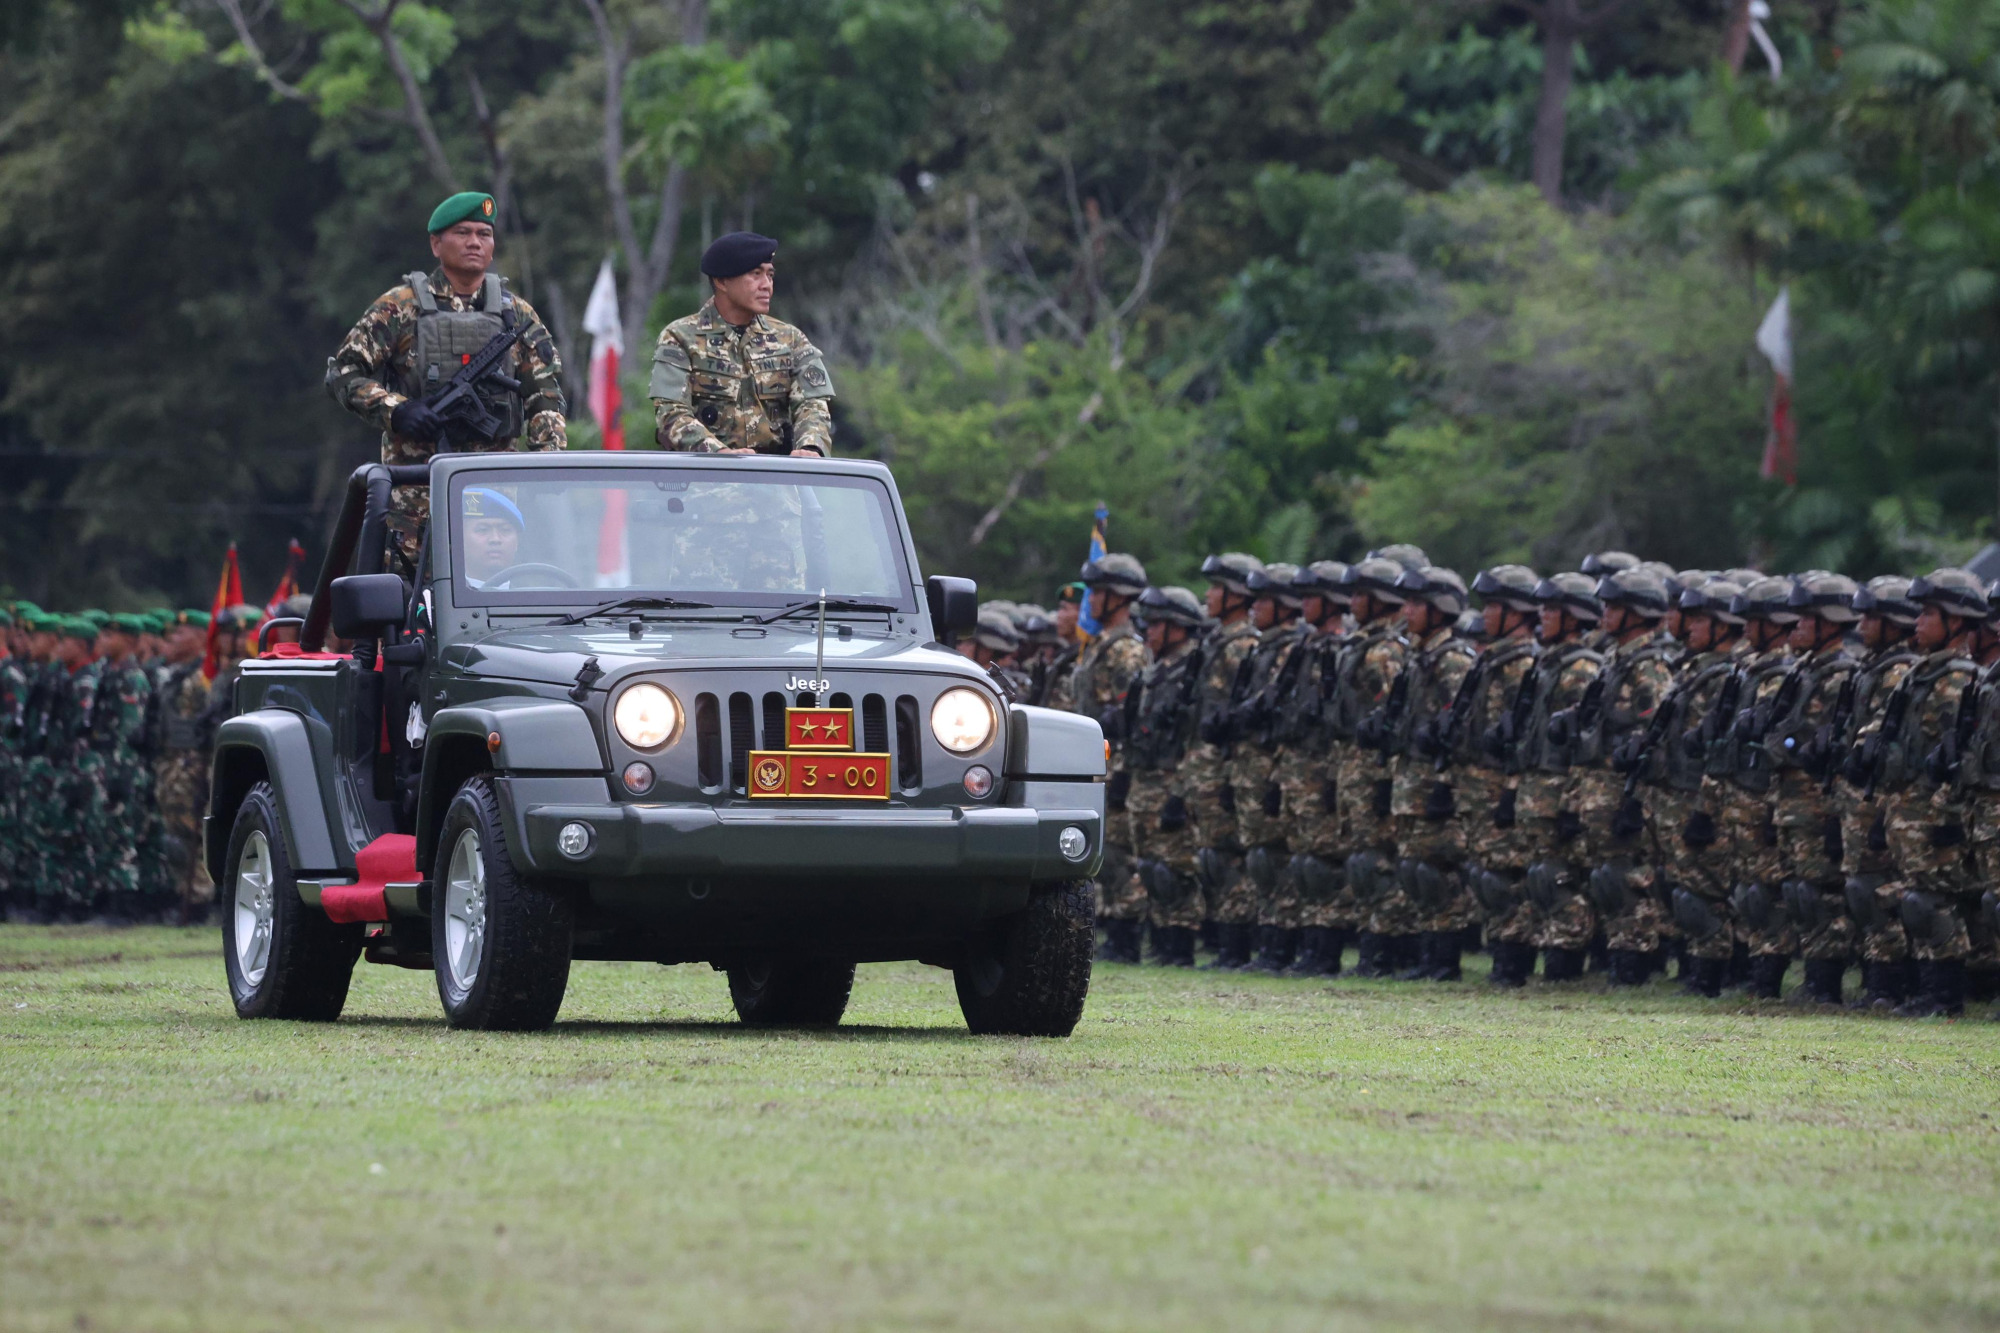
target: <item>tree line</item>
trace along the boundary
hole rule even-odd
[[[1096,501],[1111,505],[1113,541],[1180,579],[1212,548],[1298,560],[1413,539],[1460,567],[1511,557],[1548,567],[1615,545],[1688,566],[1838,567],[1862,575],[1962,558],[1991,534],[2000,494],[2000,9],[1966,0],[1776,3],[1767,18],[1743,0],[1438,0],[1254,0],[1229,7],[983,0],[17,0],[0,15],[0,451],[13,483],[0,494],[0,584],[50,605],[202,600],[228,540],[274,579],[290,536],[318,546],[346,475],[375,446],[320,390],[325,358],[367,301],[427,258],[421,221],[444,192],[485,187],[500,201],[500,266],[548,318],[568,363],[578,447],[595,441],[581,408],[583,298],[606,255],[621,281],[630,439],[651,440],[645,356],[660,325],[701,300],[694,260],[709,237],[743,226],[781,237],[779,309],[829,352],[840,450],[889,460],[902,480],[927,564],[1030,598],[1073,573]],[[1791,292],[1797,343],[1798,485],[1759,478],[1770,374],[1751,336],[1781,285]]]

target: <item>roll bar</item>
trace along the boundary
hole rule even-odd
[[[374,462],[361,465],[351,474],[332,540],[321,568],[299,640],[302,652],[322,651],[331,615],[330,591],[333,580],[350,572],[349,567],[359,552],[359,567],[351,572],[367,574],[383,572],[387,562],[387,517],[392,486],[429,485],[431,463],[390,465]]]

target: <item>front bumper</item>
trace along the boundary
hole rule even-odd
[[[1096,781],[1011,783],[1000,805],[935,808],[748,807],[563,800],[554,780],[523,778],[501,783],[517,851],[535,873],[600,880],[661,876],[764,877],[793,875],[915,877],[961,876],[1029,882],[1094,875],[1102,860],[1104,786]],[[558,831],[570,823],[584,823],[592,831],[591,845],[580,857],[565,856],[557,846]],[[1082,829],[1088,841],[1080,861],[1063,856],[1057,841],[1070,826]]]

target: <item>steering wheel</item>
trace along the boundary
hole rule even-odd
[[[555,565],[537,562],[527,562],[509,566],[483,581],[482,587],[495,588],[507,587],[511,590],[510,578],[519,574],[532,573],[551,576],[558,581],[554,586],[573,589],[582,587],[569,572]]]

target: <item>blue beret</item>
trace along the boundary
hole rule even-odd
[[[464,491],[462,499],[462,512],[465,519],[488,518],[498,518],[508,520],[524,532],[526,525],[523,515],[514,502],[499,491],[482,487],[472,487]]]
[[[774,239],[749,232],[732,232],[718,238],[703,252],[699,270],[706,276],[725,279],[746,274],[773,260],[779,244]]]

